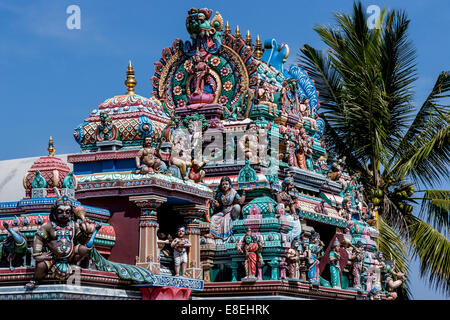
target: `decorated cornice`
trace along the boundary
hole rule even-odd
[[[82,153],[70,155],[69,154],[67,158],[69,163],[77,163],[90,162],[106,160],[130,159],[134,159],[137,156],[138,149],[124,150],[115,151],[107,152],[108,151],[92,153],[91,152],[87,153]]]
[[[49,221],[49,212],[45,212],[41,213],[37,213],[25,214],[18,216],[12,217],[8,215],[0,215],[0,241],[8,235],[8,232],[5,228],[2,223],[7,222],[9,226],[17,229],[24,234],[27,238],[32,239],[36,231],[45,223]],[[114,228],[110,225],[102,222],[98,222],[101,226],[94,243],[102,246],[111,247],[115,244],[116,237]]]
[[[185,288],[197,291],[203,290],[204,284],[203,280],[194,279],[182,277],[177,277],[161,275],[154,275],[156,281],[153,282],[152,285],[143,285],[137,284],[132,286],[139,287],[146,287],[150,286],[159,287],[170,287]]]
[[[328,288],[320,286],[314,287],[311,284],[299,281],[277,280],[279,281],[256,281],[250,285],[246,285],[242,282],[213,282],[205,283],[204,290],[192,294],[198,297],[221,297],[225,299],[228,297],[244,296],[248,297],[253,296],[262,296],[267,295],[272,297],[279,296],[301,297],[311,299],[325,299],[358,300],[366,299],[367,293],[350,290]]]
[[[25,198],[19,201],[15,202],[4,202],[0,203],[0,215],[8,214],[25,213],[31,211],[51,209],[57,197],[52,198],[33,198],[29,199]],[[82,205],[81,202],[75,200],[74,203],[75,206],[83,206],[86,210],[88,217],[91,215],[105,219],[109,218],[110,214],[109,210],[105,209]]]
[[[82,193],[101,190],[124,189],[151,187],[159,189],[169,190],[180,193],[203,198],[212,198],[212,191],[205,185],[195,183],[188,180],[184,181],[175,177],[162,174],[137,174],[130,172],[118,172],[116,173],[105,173],[85,175],[79,175],[77,194],[81,195]],[[128,194],[125,190],[122,195]],[[139,192],[134,192],[131,194],[135,194]],[[103,194],[108,195],[108,193]]]

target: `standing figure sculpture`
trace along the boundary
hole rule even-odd
[[[295,140],[294,135],[291,133],[285,133],[284,136],[284,140],[286,147],[285,157],[288,164],[292,167],[299,167],[297,150],[300,150],[298,145]]]
[[[287,253],[287,259],[289,275],[289,278],[295,279],[299,279],[300,277],[299,266],[300,256],[299,247],[300,249],[300,244],[299,240],[293,240],[290,248]]]
[[[333,288],[341,288],[341,267],[339,262],[340,258],[340,245],[339,241],[336,240],[332,245],[332,249],[329,254],[330,266],[331,284]]]
[[[234,188],[233,190],[231,179],[226,176],[221,179],[219,186],[219,189],[213,201],[213,206],[218,212],[211,217],[210,232],[216,237],[226,239],[232,234],[232,221],[237,219],[240,217],[241,207],[245,200],[245,191],[241,197]]]
[[[34,288],[37,282],[42,279],[48,274],[52,275],[61,280],[67,280],[74,271],[74,263],[78,267],[83,259],[89,254],[93,247],[95,237],[101,226],[86,218],[83,220],[75,221],[76,217],[73,205],[73,201],[67,195],[63,195],[56,200],[50,212],[49,221],[41,226],[37,231],[34,238],[33,251],[33,256],[36,261],[34,278],[25,286],[30,290]],[[78,207],[78,214],[83,211]]]
[[[294,181],[292,177],[288,176],[284,180],[282,184],[282,190],[277,193],[276,198],[278,205],[276,210],[279,215],[285,216],[288,221],[292,222],[293,228],[288,234],[294,239],[299,238],[302,230],[300,220],[297,214],[296,209],[296,204],[295,197],[289,193],[295,189]]]
[[[318,265],[323,254],[323,250],[324,244],[320,239],[320,235],[317,231],[311,235],[310,243],[308,247],[307,263],[308,271],[307,276],[307,280],[315,284],[319,284],[319,265]]]
[[[187,248],[191,247],[190,241],[184,237],[185,235],[185,228],[182,226],[178,227],[175,239],[172,241],[171,246],[173,249],[174,258],[175,276],[179,276],[183,277],[185,274],[188,257],[187,256]]]
[[[242,239],[236,246],[238,251],[244,255],[245,263],[245,269],[246,277],[241,280],[246,281],[255,281],[256,279],[257,266],[258,262],[262,265],[264,262],[261,253],[263,247],[263,243],[262,239],[257,237],[258,236],[253,236],[251,229],[249,228],[246,233],[246,234]]]
[[[207,83],[207,79],[209,72],[209,68],[207,64],[204,60],[200,53],[198,53],[193,56],[194,63],[194,67],[192,73],[194,77],[194,94],[198,95],[204,93],[205,83]]]
[[[361,289],[361,274],[363,270],[363,264],[365,256],[364,247],[362,242],[358,241],[354,247],[353,246],[354,250],[351,255],[352,264],[353,286],[353,287],[357,289]]]
[[[143,142],[143,146],[138,152],[135,158],[136,162],[136,166],[137,168],[136,173],[144,174],[151,173],[158,171],[161,165],[161,160],[157,156],[156,150],[153,146],[153,138],[150,136],[145,136]],[[140,161],[142,157],[142,162]]]

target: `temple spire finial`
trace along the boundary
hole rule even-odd
[[[135,75],[133,67],[130,60],[128,65],[127,76],[127,77],[124,83],[128,88],[127,95],[134,95],[135,93],[134,88],[137,84],[137,82],[135,79]]]
[[[248,30],[246,36],[246,45],[251,48],[252,44],[251,33],[250,35],[250,30]]]
[[[227,20],[225,27],[225,31],[223,31],[227,34],[231,33],[231,30],[228,22]]]
[[[260,35],[257,35],[255,49],[254,53],[254,57],[258,60],[260,60],[263,54],[263,51],[261,43],[259,36]]]
[[[48,144],[48,150],[49,154],[48,155],[49,157],[53,157],[55,154],[56,149],[55,148],[53,142],[52,136],[50,136]]]
[[[235,37],[237,38],[241,38],[241,35],[240,30],[238,25],[236,26]]]

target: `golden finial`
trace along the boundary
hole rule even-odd
[[[248,29],[246,36],[246,45],[251,48],[252,44],[252,41],[251,37],[250,32]]]
[[[263,51],[261,43],[259,36],[260,35],[257,35],[255,49],[253,56],[258,60],[260,60],[263,54]]]
[[[124,83],[128,88],[128,92],[125,94],[130,95],[135,95],[134,88],[137,84],[137,82],[135,79],[135,75],[133,67],[130,59],[127,72],[127,77]]]
[[[236,26],[235,37],[237,38],[241,38],[240,30],[238,25]]]
[[[48,149],[49,153],[48,155],[49,157],[53,157],[55,154],[55,148],[53,144],[53,141],[52,136],[50,136],[48,144]]]
[[[227,20],[225,27],[225,31],[223,31],[227,34],[228,32],[228,34],[232,32],[231,31],[228,21]]]

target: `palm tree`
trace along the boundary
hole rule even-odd
[[[301,65],[315,82],[321,101],[320,116],[325,122],[325,140],[329,142],[329,151],[339,156],[346,156],[348,171],[359,173],[365,190],[365,202],[374,204],[377,212],[380,235],[378,245],[384,256],[393,260],[401,271],[407,272],[410,256],[419,258],[421,269],[421,277],[428,277],[430,286],[446,294],[450,292],[450,254],[449,229],[450,190],[433,190],[445,178],[448,184],[450,158],[449,135],[450,107],[443,102],[450,97],[450,75],[447,70],[439,75],[431,92],[420,107],[413,107],[413,84],[417,77],[415,65],[416,53],[406,35],[410,21],[403,11],[381,11],[379,28],[370,29],[366,23],[367,17],[360,3],[354,3],[352,15],[338,13],[334,14],[337,26],[319,26],[313,27],[327,47],[327,51],[319,51],[306,44],[300,51],[299,57]]]

